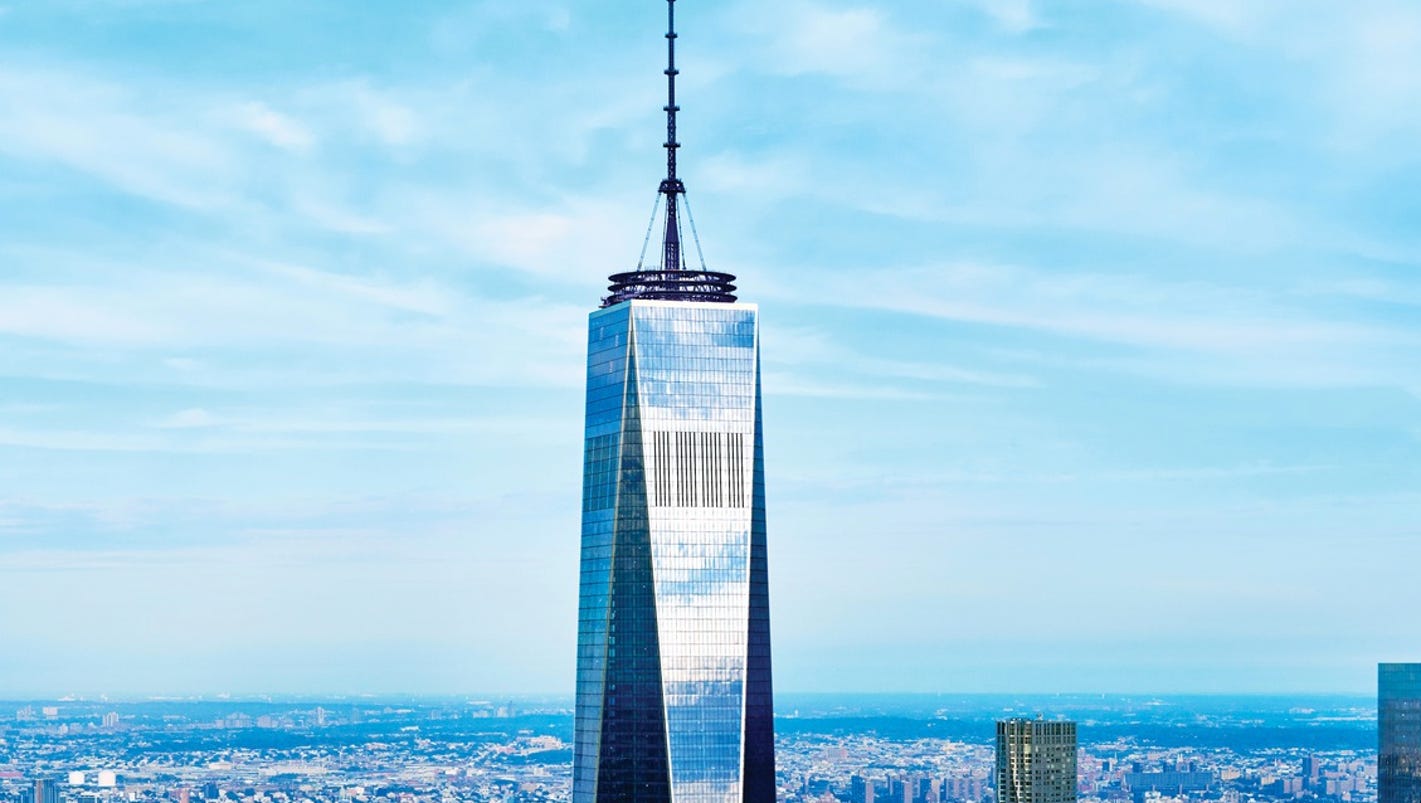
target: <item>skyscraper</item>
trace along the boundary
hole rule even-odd
[[[737,302],[734,276],[687,264],[682,225],[695,229],[678,169],[674,0],[668,0],[667,176],[659,186],[656,206],[665,205],[661,247],[653,265],[643,258],[634,271],[612,275],[609,294],[589,319],[574,776],[576,803],[631,801],[690,803],[773,803],[775,788],[757,307]]]
[[[1381,663],[1378,674],[1378,723],[1379,745],[1378,770],[1378,803],[1421,803],[1421,663]]]
[[[997,722],[996,743],[996,778],[998,803],[1075,803],[1077,796],[1077,736],[1075,722],[1013,719]]]
[[[31,787],[23,788],[20,792],[19,798],[21,803],[59,803],[59,792],[56,782],[51,779],[36,779]]]
[[[875,803],[875,795],[876,791],[873,779],[858,775],[852,775],[850,781],[850,803]]]
[[[1302,767],[1303,778],[1309,783],[1314,783],[1320,779],[1322,768],[1322,763],[1318,756],[1314,755],[1309,755],[1304,757]]]

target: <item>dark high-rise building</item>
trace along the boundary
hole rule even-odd
[[[998,803],[1075,803],[1077,796],[1077,731],[1075,722],[1011,719],[997,723],[996,742],[996,782]]]
[[[875,788],[873,780],[859,775],[853,775],[850,779],[850,803],[875,803]]]
[[[1378,803],[1421,803],[1421,663],[1381,663],[1378,675],[1378,721],[1379,743],[1378,774]]]
[[[669,0],[667,174],[657,193],[665,212],[661,249],[652,263],[612,276],[609,294],[589,321],[573,799],[578,803],[774,803],[775,787],[757,307],[737,302],[734,276],[688,265],[682,234],[689,217],[685,186],[677,174],[675,0]]]
[[[22,789],[20,793],[20,803],[59,803],[59,792],[57,782],[51,779],[36,779],[32,786]]]

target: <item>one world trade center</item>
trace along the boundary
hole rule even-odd
[[[758,309],[737,301],[734,276],[706,269],[702,258],[692,265],[683,246],[696,238],[683,183],[677,174],[675,0],[669,0],[667,177],[660,184],[652,221],[662,220],[661,247],[631,271],[612,276],[608,295],[589,317],[573,800],[579,803],[634,801],[688,803],[772,803],[776,796],[760,388]]]

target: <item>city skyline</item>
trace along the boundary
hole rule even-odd
[[[315,803],[373,803],[403,799],[550,803],[571,801],[573,720],[565,703],[519,705],[461,700],[396,704],[348,700],[327,708],[272,702],[153,701],[126,705],[67,703],[0,711],[0,733],[12,747],[0,769],[0,800],[17,803],[34,780],[51,777],[60,783],[60,803],[115,803],[311,801]],[[1082,729],[1078,757],[1060,755],[1052,764],[1077,763],[1082,803],[1376,803],[1377,793],[1376,719],[1358,720],[1352,704],[1306,697],[1208,700],[1173,708],[1148,699],[1074,700],[1068,706],[1092,724]],[[990,700],[952,701],[949,714],[931,703],[891,715],[840,696],[821,700],[778,722],[778,798],[791,803],[998,803],[1008,795],[994,779],[992,738],[1003,711],[1029,712],[1021,700],[1005,709]]]
[[[1407,3],[1134,2],[687,2],[686,78],[698,98],[681,129],[699,155],[686,169],[710,268],[752,277],[763,315],[777,685],[789,691],[1373,691],[1376,662],[1421,656],[1421,623],[1374,613],[1421,605],[1409,568],[1421,557],[1421,293],[1414,138],[1421,129],[1421,12]],[[298,4],[70,0],[0,6],[0,193],[0,612],[0,697],[238,692],[571,692],[575,598],[584,313],[608,273],[634,268],[660,142],[659,22],[638,10],[569,3],[413,4],[399,14],[326,0]],[[1061,588],[1049,610],[1003,597],[1004,577]]]

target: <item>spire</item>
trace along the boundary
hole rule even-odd
[[[684,260],[681,250],[679,216],[679,198],[686,193],[684,183],[677,177],[677,153],[680,147],[677,134],[677,114],[680,110],[676,100],[676,78],[679,73],[675,59],[675,48],[677,37],[675,30],[675,0],[668,0],[668,31],[666,35],[668,50],[668,65],[665,71],[668,85],[668,101],[664,109],[667,115],[667,138],[664,146],[667,152],[667,177],[661,184],[660,193],[666,196],[665,207],[665,223],[663,243],[663,268],[667,270],[684,270]]]
[[[676,53],[675,0],[668,0],[667,66],[664,72],[667,79],[667,104],[663,107],[667,117],[667,136],[664,146],[667,153],[666,178],[661,182],[642,254],[635,271],[611,275],[610,295],[602,300],[604,307],[637,298],[718,303],[736,302],[734,275],[707,270],[702,255],[699,270],[688,267],[683,247],[681,215],[683,206],[699,253],[699,243],[686,194],[685,183],[678,177],[678,152],[681,147],[678,137],[677,116],[680,109],[677,103],[677,78]],[[663,197],[665,206],[660,266],[644,267],[645,254]]]

